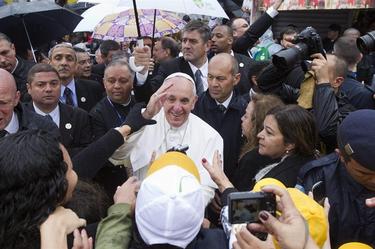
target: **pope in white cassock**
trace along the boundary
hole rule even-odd
[[[202,187],[204,189],[207,203],[213,198],[216,185],[211,179],[207,171],[203,167],[201,162],[203,158],[211,161],[217,149],[222,156],[223,152],[223,140],[219,133],[209,125],[198,117],[191,113],[197,100],[195,84],[192,78],[188,75],[184,73],[174,73],[167,77],[161,87],[152,96],[143,114],[144,118],[157,120],[157,124],[145,126],[144,128],[128,137],[123,146],[118,149],[111,157],[111,162],[118,165],[122,164],[128,165],[130,161],[133,172],[140,180],[144,179],[154,150],[157,156],[161,155],[174,146],[184,145],[188,145],[187,155],[194,161],[200,172]]]

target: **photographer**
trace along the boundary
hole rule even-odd
[[[301,105],[300,100],[304,97],[306,102],[309,102],[316,122],[320,138],[324,144],[326,153],[332,152],[336,146],[336,132],[337,126],[350,112],[355,110],[348,102],[345,96],[339,90],[342,83],[345,77],[347,67],[344,61],[333,55],[328,55],[326,60],[322,54],[312,54],[311,72],[314,86],[312,82],[304,82],[302,86],[310,89],[314,93],[308,93],[301,96],[301,90],[287,84],[280,80],[271,80],[281,78],[286,73],[272,64],[268,66],[258,78],[257,81],[259,89],[265,93],[271,93],[279,95],[285,103],[298,103]]]

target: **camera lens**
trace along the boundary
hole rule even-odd
[[[357,41],[357,46],[360,51],[365,54],[367,54],[373,51],[375,51],[375,31],[372,31],[363,36],[358,38]]]

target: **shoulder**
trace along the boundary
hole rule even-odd
[[[220,134],[206,122],[196,115],[192,113],[190,113],[189,118],[190,121],[188,122],[192,122],[192,124],[193,130],[198,132],[202,135],[199,136],[212,137],[219,137],[221,138]],[[204,132],[201,131],[205,130],[204,131]]]

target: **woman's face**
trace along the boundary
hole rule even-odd
[[[64,160],[68,167],[66,174],[66,178],[68,182],[68,187],[67,192],[65,198],[65,202],[71,199],[72,195],[77,183],[78,179],[78,177],[76,173],[73,169],[73,167],[72,162],[67,150],[66,150],[64,146],[60,144],[60,147],[63,153],[63,156]]]
[[[286,154],[286,151],[294,148],[294,145],[290,144],[284,144],[284,138],[280,131],[276,120],[273,115],[267,115],[264,121],[264,127],[262,131],[258,134],[259,144],[259,154],[271,157],[272,158],[278,158]]]
[[[249,138],[250,132],[253,127],[252,118],[253,113],[254,109],[254,104],[252,100],[248,105],[246,109],[246,111],[244,115],[243,115],[241,119],[242,123],[241,125],[242,129],[242,133],[248,140]]]

